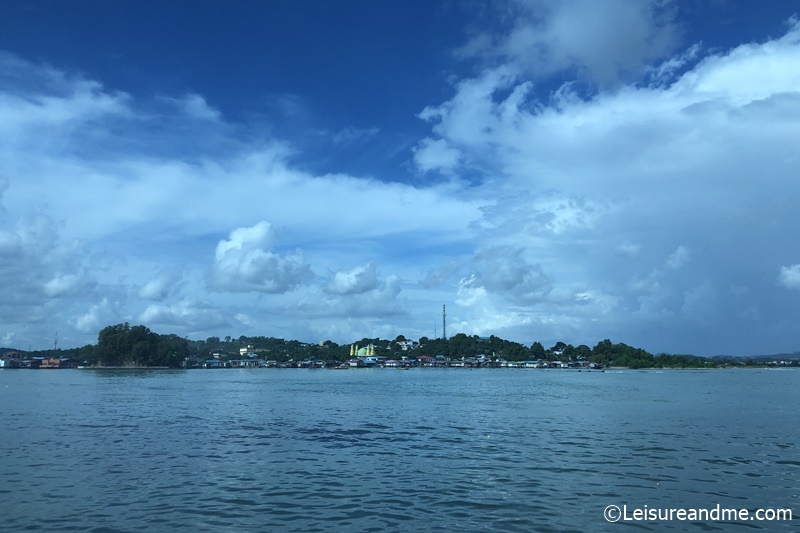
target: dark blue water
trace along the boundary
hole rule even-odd
[[[552,370],[463,370],[459,369],[287,370],[256,369],[172,371],[0,370],[0,531],[403,531],[731,531],[800,531],[800,420],[800,372],[789,370],[576,372]],[[606,523],[602,511],[610,504],[657,507],[791,508],[796,511],[792,522],[691,522]]]

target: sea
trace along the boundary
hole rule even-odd
[[[790,369],[595,371],[524,369],[414,369],[403,371],[387,369],[53,370],[0,370],[0,531],[158,532],[163,531],[254,532],[387,532],[800,531],[800,370]],[[778,510],[792,510],[792,519],[759,520],[754,516],[778,518]],[[713,515],[714,510],[737,510],[737,515]]]

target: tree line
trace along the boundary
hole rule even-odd
[[[37,351],[28,353],[29,356],[42,356],[50,358],[70,358],[91,366],[163,367],[179,368],[191,353],[188,340],[173,334],[165,335],[155,333],[143,325],[131,326],[127,323],[108,326],[99,332],[97,345],[89,344],[79,348]]]
[[[280,362],[319,359],[325,361],[345,361],[350,358],[352,344],[364,347],[371,345],[375,356],[390,359],[405,356],[409,358],[443,356],[449,359],[458,359],[485,356],[510,361],[538,360],[587,361],[603,365],[633,368],[700,368],[715,366],[718,362],[690,355],[651,354],[645,350],[604,339],[591,348],[583,344],[575,346],[560,341],[547,349],[538,340],[529,346],[494,336],[482,337],[460,333],[447,339],[423,337],[412,343],[413,349],[403,350],[401,345],[410,343],[402,334],[392,340],[377,338],[363,338],[352,343],[341,345],[329,340],[316,344],[265,336],[209,337],[204,340],[191,340],[172,334],[165,335],[155,333],[143,325],[131,326],[128,322],[105,327],[99,332],[97,344],[66,350],[57,350],[59,357],[71,357],[89,365],[104,366],[181,367],[188,358],[208,359],[214,354],[223,359],[237,359],[241,357],[240,348],[248,348],[260,358]]]
[[[539,360],[588,361],[607,366],[616,366],[632,368],[702,368],[716,365],[703,358],[689,355],[652,354],[641,348],[635,348],[622,343],[613,343],[608,339],[599,342],[592,348],[583,344],[576,346],[559,341],[548,349],[538,341],[529,346],[495,336],[485,337],[460,333],[446,339],[421,337],[412,350],[403,351],[400,346],[408,340],[401,334],[393,340],[377,338],[363,338],[352,343],[340,345],[330,340],[317,344],[311,344],[271,337],[254,337],[242,336],[236,339],[229,337],[210,337],[203,341],[189,341],[192,352],[196,354],[218,353],[238,357],[240,347],[251,346],[258,355],[279,362],[306,360],[316,358],[326,361],[344,361],[349,359],[351,346],[356,345],[360,347],[373,346],[375,356],[389,359],[403,357],[416,358],[422,356],[434,357],[440,355],[450,359],[470,358],[484,355],[509,361]]]

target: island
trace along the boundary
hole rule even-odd
[[[215,369],[220,368],[327,368],[332,369],[442,367],[467,368],[520,368],[598,370],[610,368],[646,369],[653,368],[688,368],[693,369],[751,367],[800,367],[800,354],[772,357],[733,358],[728,356],[702,357],[686,354],[652,354],[642,349],[604,339],[591,348],[584,344],[576,346],[559,341],[548,349],[538,340],[528,346],[494,336],[482,336],[460,333],[448,338],[421,338],[415,341],[399,334],[395,339],[363,338],[352,343],[341,345],[329,340],[313,343],[262,336],[231,338],[210,337],[204,340],[190,340],[174,334],[159,334],[142,325],[123,323],[105,327],[99,332],[97,343],[77,348],[27,352],[11,348],[0,348],[0,368],[58,369],[71,368],[107,369],[111,368]]]

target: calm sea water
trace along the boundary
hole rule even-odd
[[[172,371],[0,370],[0,531],[274,531],[278,532],[381,531],[510,531],[515,532],[800,530],[800,372],[791,370],[577,372],[546,370],[459,369],[277,370],[252,369]],[[712,508],[717,504],[733,508],[792,508],[795,519],[790,522],[713,522],[607,523],[602,516],[606,506]]]

